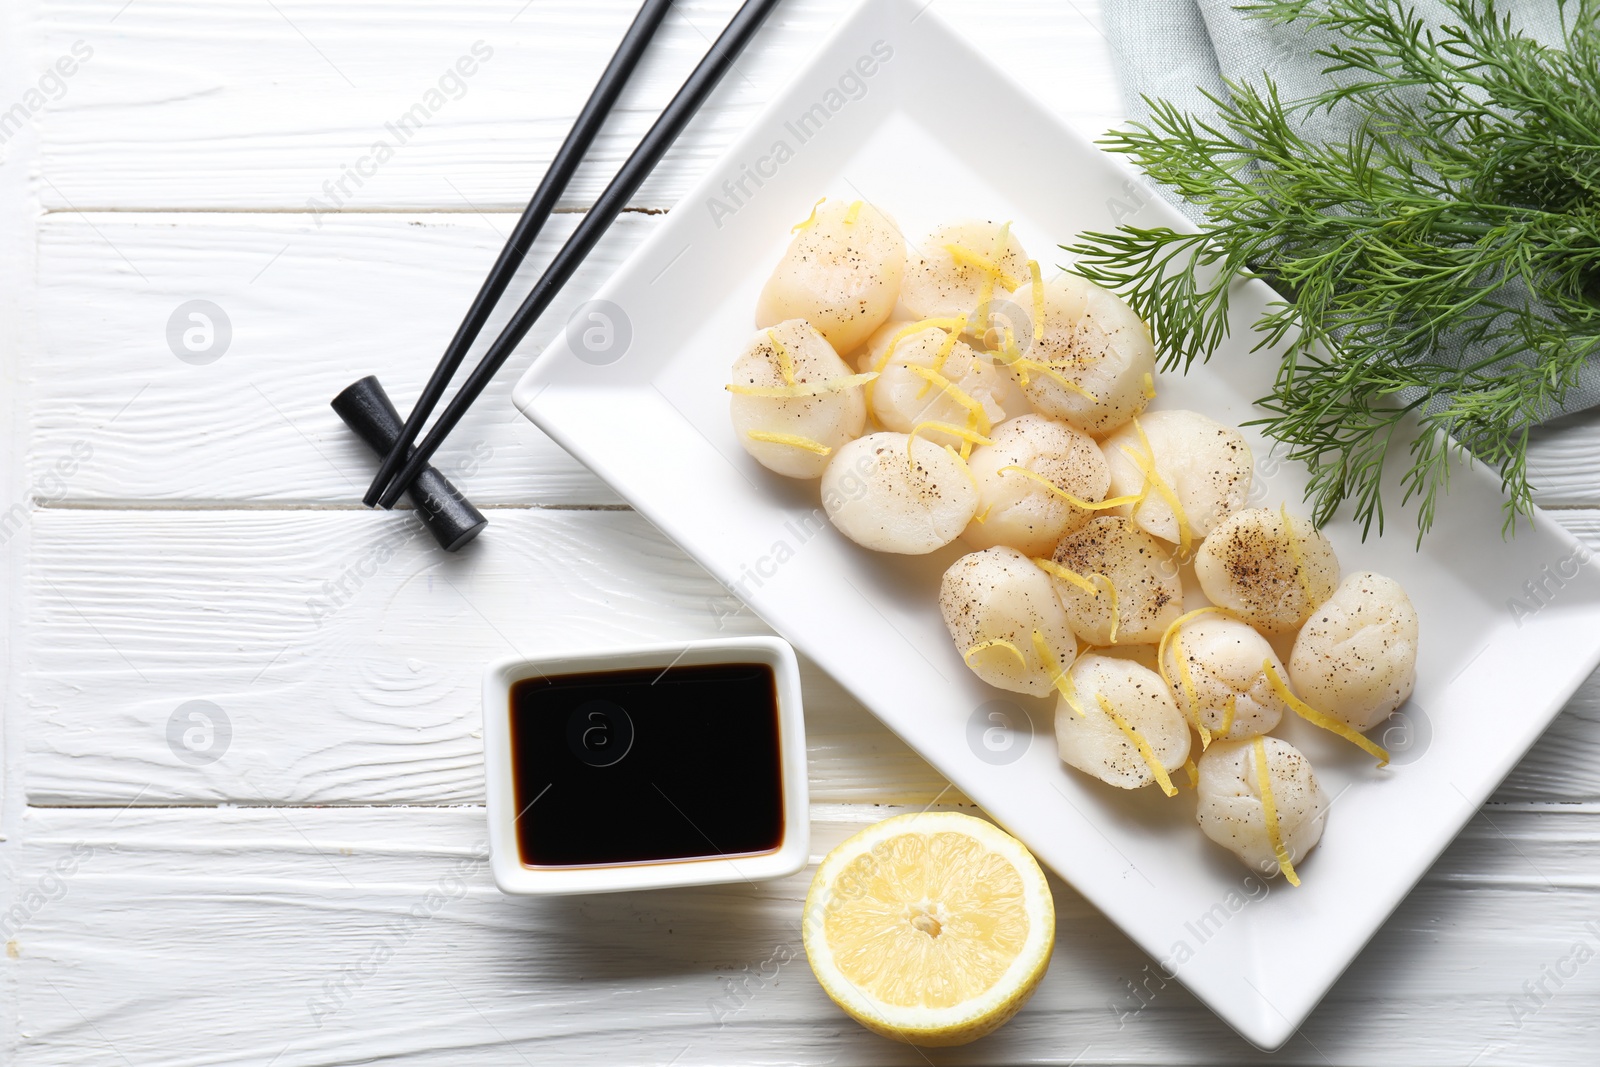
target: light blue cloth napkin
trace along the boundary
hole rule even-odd
[[[1260,84],[1264,73],[1272,78],[1286,101],[1313,95],[1329,83],[1322,71],[1328,62],[1313,54],[1328,35],[1297,24],[1281,25],[1235,10],[1236,0],[1106,0],[1102,16],[1115,59],[1127,114],[1136,121],[1149,115],[1143,96],[1167,100],[1197,116],[1209,119],[1216,113],[1200,89],[1225,97],[1224,77]],[[1558,0],[1502,0],[1496,7],[1537,39],[1550,43],[1562,40]],[[1591,364],[1567,397],[1560,414],[1600,405],[1600,367]],[[1347,113],[1318,114],[1305,134],[1320,139],[1343,138],[1353,126]],[[1450,20],[1438,0],[1416,0],[1410,5],[1434,26]],[[1199,221],[1199,211],[1162,189],[1179,209]]]
[[[1143,96],[1165,99],[1198,116],[1213,117],[1215,111],[1200,90],[1226,98],[1224,78],[1261,84],[1263,74],[1274,80],[1286,102],[1312,96],[1328,86],[1327,61],[1313,53],[1332,39],[1326,30],[1310,30],[1303,24],[1278,24],[1235,9],[1242,0],[1107,0],[1102,16],[1116,62],[1127,114],[1140,121],[1149,115]],[[1522,29],[1547,44],[1562,40],[1558,0],[1500,0],[1498,9]],[[1318,112],[1305,132],[1318,139],[1343,138],[1355,125],[1348,112]],[[1439,0],[1412,0],[1409,6],[1435,27],[1452,20]]]

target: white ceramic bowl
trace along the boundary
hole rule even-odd
[[[797,660],[790,644],[776,637],[700,640],[668,645],[558,653],[533,659],[515,658],[491,663],[483,678],[483,708],[487,809],[492,872],[499,888],[507,894],[526,895],[593,893],[771,879],[797,873],[809,859],[809,820],[806,748]],[[532,866],[522,862],[515,829],[518,812],[513,773],[510,698],[512,686],[523,679],[605,671],[756,662],[772,668],[776,691],[783,818],[783,834],[776,849],[763,853],[584,866]]]

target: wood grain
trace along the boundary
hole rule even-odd
[[[489,533],[455,558],[439,553],[407,516],[350,512],[74,511],[47,509],[36,516],[28,598],[31,622],[21,653],[27,794],[34,805],[163,803],[418,804],[473,803],[482,801],[479,678],[488,658],[617,641],[674,640],[763,631],[762,625],[701,569],[633,512],[496,510]],[[819,801],[926,802],[944,788],[944,781],[818,671],[807,670],[813,792]],[[1499,798],[1569,802],[1600,798],[1600,681],[1591,681],[1502,789]],[[217,761],[192,767],[168,744],[167,721],[189,699],[215,702],[232,723],[231,745]],[[1572,513],[1568,521],[1592,544],[1600,546],[1600,520]]]
[[[441,557],[404,516],[352,510],[371,461],[325,406],[335,390],[372,371],[406,407],[634,9],[637,0],[203,3],[191,0],[16,0],[0,7],[0,109],[19,99],[42,68],[83,40],[95,53],[0,156],[0,506],[22,505],[23,526],[0,547],[0,676],[6,679],[0,746],[0,1062],[22,1065],[725,1063],[1551,1064],[1585,1062],[1600,1036],[1600,966],[1589,962],[1555,989],[1546,976],[1582,942],[1599,949],[1600,743],[1600,681],[1590,681],[1280,1054],[1258,1055],[1176,984],[1148,986],[1145,957],[1068,886],[1055,884],[1061,935],[1050,974],[1025,1013],[990,1041],[926,1055],[866,1034],[828,1004],[794,952],[805,873],[781,883],[551,901],[504,899],[472,856],[483,830],[478,674],[487,655],[571,642],[763,632],[764,627],[634,513],[610,510],[617,498],[508,407],[512,367],[441,454],[441,464],[492,516],[491,535],[458,558]],[[788,0],[513,362],[522,366],[647,233],[826,34],[849,0]],[[935,9],[1075,127],[1094,137],[1121,111],[1096,0],[939,0]],[[898,811],[964,799],[829,679],[805,667],[815,856],[855,829]],[[530,261],[538,269],[735,7],[735,0],[682,0]],[[1536,432],[1529,461],[1544,506],[1600,508],[1600,416],[1587,413]],[[343,174],[479,39],[495,54],[359,187]],[[190,366],[168,347],[167,320],[191,298],[222,305],[236,333],[222,359]],[[194,766],[168,743],[168,718],[195,698],[223,707],[234,733],[220,760]],[[1600,511],[1566,510],[1554,518],[1600,547]],[[1525,991],[1541,980],[1555,992],[1541,1007]]]
[[[358,185],[346,178],[343,210],[521,210],[637,7],[631,0],[516,0],[382,4],[369,0],[330,4],[301,0],[219,5],[197,0],[135,3],[111,21],[125,0],[59,0],[47,4],[38,54],[51,60],[82,39],[95,50],[50,109],[41,154],[49,209],[305,209],[311,197],[332,204],[323,183],[339,181],[382,138],[398,141],[385,127],[426,97],[442,75],[479,40],[494,52],[464,84],[464,95],[441,95],[424,125]],[[1042,0],[1000,5],[975,0],[940,0],[937,11],[1087,135],[1099,136],[1121,110],[1104,40],[1086,14]],[[634,201],[638,206],[670,207],[811,53],[849,5],[848,0],[791,0],[779,9]],[[677,5],[564,200],[573,209],[591,202],[737,6],[732,0],[701,0]],[[1059,76],[1064,55],[1078,68],[1070,80]]]
[[[0,150],[0,677],[6,681],[6,694],[0,697],[0,842],[9,836],[13,813],[22,803],[14,711],[15,648],[26,610],[17,594],[27,567],[27,513],[31,505],[26,465],[17,458],[26,454],[30,431],[22,406],[20,384],[24,377],[24,354],[34,348],[32,279],[36,276],[35,254],[38,213],[30,188],[30,168],[38,130],[31,122],[18,129]],[[31,70],[26,61],[33,13],[32,0],[0,5],[0,100],[20,100],[30,84]]]
[[[1528,469],[1537,500],[1544,507],[1600,508],[1600,407],[1566,416],[1534,429],[1530,435]]]
[[[41,495],[60,502],[151,503],[356,507],[377,461],[328,407],[333,395],[363,374],[376,373],[401,412],[409,409],[515,220],[502,215],[346,216],[318,228],[302,215],[111,214],[48,217],[40,236],[42,345],[33,361],[31,476]],[[508,398],[518,370],[560,332],[569,312],[591,294],[656,223],[656,217],[629,213],[618,220],[507,369],[457,428],[435,462],[478,504],[616,504],[616,496],[516,412]],[[232,340],[213,361],[199,366],[175,356],[167,326],[181,305],[200,298],[215,303],[231,325]],[[523,292],[579,216],[561,214],[548,225],[518,283]],[[76,448],[92,454],[63,479],[50,474]],[[485,340],[494,337],[516,304],[512,299],[491,321]]]
[[[488,658],[564,647],[765,632],[758,620],[633,512],[491,511],[492,533],[453,558],[440,554],[409,516],[342,512],[94,512],[47,509],[36,516],[24,687],[17,707],[26,717],[28,795],[39,804],[285,803],[325,804],[482,802],[480,675]],[[805,679],[814,789],[819,800],[926,801],[946,784],[821,673],[808,667]],[[181,762],[168,740],[167,720],[189,699],[215,702],[232,725],[223,758],[198,766]]]
[[[376,462],[328,409],[330,397],[361,374],[376,372],[402,411],[410,406],[515,220],[505,213],[343,215],[318,224],[302,213],[114,213],[46,215],[38,233],[39,337],[28,364],[31,440],[27,483],[34,495],[53,502],[121,506],[354,507]],[[479,506],[616,504],[616,495],[511,409],[509,394],[519,371],[565,328],[566,319],[661,221],[658,215],[624,214],[441,452],[438,463]],[[1540,505],[1548,507],[1600,506],[1600,413],[1572,416],[1535,435],[1528,462]],[[167,324],[180,306],[194,299],[212,300],[228,318],[233,339],[215,362],[194,366],[173,354]],[[513,291],[522,292],[575,224],[576,215],[560,215],[546,229]],[[510,313],[510,304],[489,323],[491,338]],[[74,448],[91,450],[90,459],[72,465]]]
[[[1600,1014],[1600,964],[1585,962],[1533,1012],[1522,988],[1585,943],[1595,949],[1593,852],[1600,846],[1600,809],[1558,814],[1496,809],[1474,821],[1404,903],[1299,1034],[1276,1057],[1258,1055],[1175,983],[1161,984],[1145,957],[1073,890],[1054,881],[1059,937],[1049,974],[1022,1015],[993,1038],[967,1048],[919,1053],[863,1031],[829,1004],[810,974],[798,941],[798,917],[811,871],[775,883],[570,899],[512,900],[494,890],[481,859],[482,809],[29,810],[17,863],[19,884],[40,892],[8,928],[6,969],[18,977],[18,1066],[104,1065],[405,1063],[719,1064],[1332,1063],[1528,1064],[1544,1067],[1593,1039]],[[818,856],[860,826],[905,809],[816,805],[812,849]]]

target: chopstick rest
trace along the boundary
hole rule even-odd
[[[487,524],[487,520],[441,472],[429,464],[408,487],[407,495],[424,523],[442,548],[453,552],[474,539]],[[404,423],[376,377],[369,375],[353,383],[336,396],[330,405],[343,421],[380,457],[387,454],[399,438]]]

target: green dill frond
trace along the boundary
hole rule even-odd
[[[1150,323],[1165,370],[1210,359],[1228,335],[1229,289],[1240,280],[1261,277],[1286,296],[1255,324],[1260,346],[1282,347],[1282,364],[1258,425],[1308,467],[1314,518],[1321,524],[1348,502],[1365,532],[1383,525],[1382,471],[1406,424],[1416,422],[1401,483],[1402,501],[1418,501],[1419,537],[1432,523],[1437,501],[1464,449],[1498,471],[1507,495],[1507,531],[1532,508],[1525,456],[1530,427],[1559,410],[1585,364],[1600,353],[1600,0],[1574,0],[1562,7],[1563,40],[1545,44],[1520,31],[1490,0],[1444,0],[1452,22],[1434,30],[1400,0],[1281,0],[1247,8],[1258,17],[1332,30],[1323,50],[1329,88],[1307,100],[1283,101],[1274,83],[1229,82],[1210,123],[1153,99],[1148,120],[1101,141],[1201,209],[1206,217],[1198,233],[1125,226],[1114,232],[1085,234],[1070,248],[1077,273],[1118,292]],[[1354,132],[1326,144],[1300,135],[1308,115],[1323,111],[1354,117]]]

